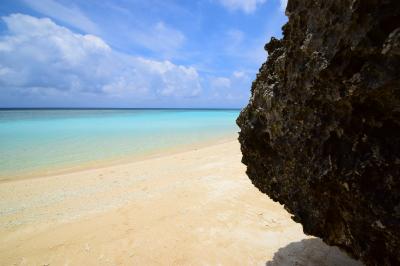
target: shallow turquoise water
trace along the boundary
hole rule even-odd
[[[240,110],[0,110],[0,179],[26,175],[42,171],[50,171],[70,168],[85,164],[119,159],[131,156],[155,153],[165,149],[221,139],[235,134],[238,130],[235,120]]]

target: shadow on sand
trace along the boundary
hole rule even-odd
[[[266,262],[266,266],[330,266],[363,266],[362,263],[351,258],[345,253],[341,251],[336,247],[327,246],[320,238],[312,238],[310,239],[304,239],[298,242],[294,242],[278,250],[271,261]]]

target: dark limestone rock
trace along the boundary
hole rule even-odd
[[[241,129],[239,138],[243,155],[243,163],[247,165],[247,173],[255,186],[281,204],[292,214],[295,221],[303,224],[304,233],[320,237],[328,244],[337,246],[369,265],[400,265],[400,0],[289,0],[286,12],[290,20],[283,28],[283,40],[272,39],[265,47],[269,54],[267,62],[263,64],[252,86],[252,95],[248,106],[242,110],[237,122]]]

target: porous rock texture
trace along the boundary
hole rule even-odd
[[[255,186],[281,204],[292,214],[295,221],[303,224],[304,233],[320,237],[328,244],[337,246],[368,265],[400,265],[400,59],[400,0],[289,0],[286,11],[289,21],[283,28],[283,39],[279,40],[273,38],[265,47],[269,55],[252,85],[251,96],[248,106],[243,109],[237,121],[241,129],[239,138],[243,155],[243,163],[247,165],[247,173]]]

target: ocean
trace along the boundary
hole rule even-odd
[[[179,109],[2,109],[0,113],[0,181],[24,177],[46,175],[130,160],[136,158],[158,154],[173,149],[177,150],[207,142],[216,142],[237,136],[238,128],[234,122],[240,110]]]

